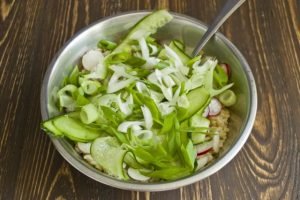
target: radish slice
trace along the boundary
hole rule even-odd
[[[212,149],[213,147],[213,141],[208,141],[210,142],[204,142],[206,143],[199,144],[195,146],[197,152],[197,156],[199,154],[203,154],[204,152]]]
[[[209,160],[208,156],[204,156],[198,159],[197,160],[197,169],[195,170],[198,170],[205,166],[207,164]]]
[[[222,107],[221,103],[216,98],[212,98],[212,99],[208,107],[209,107],[209,111],[208,115],[210,116],[214,116],[218,115],[221,111]]]
[[[77,148],[81,153],[86,154],[90,154],[90,151],[91,143],[84,143],[78,142],[76,145]]]
[[[208,118],[209,111],[209,107],[206,107],[206,108],[203,112],[202,116],[206,118],[207,116]]]
[[[227,63],[223,63],[219,65],[226,73],[229,78],[231,72],[230,67]]]
[[[128,168],[128,174],[132,179],[140,181],[146,181],[150,179],[150,177],[145,176],[141,174],[138,170],[132,168]]]
[[[212,148],[210,148],[206,150],[201,152],[197,153],[197,157],[200,156],[204,155],[205,154],[206,154],[212,150]]]
[[[213,138],[213,148],[214,152],[218,153],[217,152],[219,151],[220,141],[220,136],[218,135],[214,135]]]

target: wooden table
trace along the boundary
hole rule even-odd
[[[293,0],[248,0],[227,22],[220,30],[239,48],[249,62],[255,77],[258,89],[258,109],[256,121],[251,135],[241,152],[225,167],[217,173],[206,179],[196,183],[173,191],[150,193],[125,191],[106,186],[90,179],[69,165],[57,152],[46,134],[41,131],[39,125],[41,118],[39,101],[41,82],[46,69],[54,55],[73,34],[88,24],[103,17],[126,11],[163,8],[188,15],[209,23],[223,4],[225,0],[117,0],[57,0],[53,1],[33,0],[0,0],[0,96],[0,199],[130,199],[134,200],[151,199],[255,199],[300,199],[300,50],[300,2]]]

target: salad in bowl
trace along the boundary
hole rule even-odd
[[[94,48],[87,51],[81,56],[77,64],[72,67],[72,72],[66,76],[60,86],[52,95],[53,100],[60,113],[42,122],[41,128],[56,138],[63,137],[69,140],[76,150],[90,165],[112,177],[122,180],[129,180],[145,182],[157,182],[175,180],[188,176],[201,169],[217,158],[225,141],[230,135],[228,124],[230,117],[230,107],[236,103],[237,99],[236,95],[232,88],[234,84],[230,78],[232,71],[230,66],[203,52],[195,57],[190,57],[186,52],[184,43],[176,39],[166,43],[155,38],[156,31],[171,21],[173,17],[165,10],[159,10],[146,16],[133,26],[122,40],[116,41],[101,39]]]

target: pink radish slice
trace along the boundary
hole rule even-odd
[[[229,78],[231,72],[230,67],[227,63],[222,63],[218,65],[226,72],[226,73]]]
[[[211,151],[213,149],[211,148],[210,148],[206,150],[201,152],[197,152],[197,156],[200,156],[205,154]]]
[[[214,116],[218,115],[221,111],[222,107],[222,105],[216,98],[212,98],[212,99],[208,107],[209,107],[209,111],[208,116]]]
[[[211,150],[213,147],[213,141],[209,141],[209,142],[202,143],[195,146],[197,153],[197,155],[202,154],[203,154],[207,151]]]

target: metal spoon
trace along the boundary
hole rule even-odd
[[[228,0],[224,6],[221,11],[213,21],[213,22],[209,27],[198,43],[194,50],[192,55],[195,56],[199,54],[199,53],[209,40],[215,33],[219,28],[232,13],[243,4],[246,0]]]

